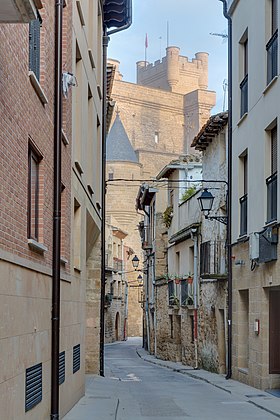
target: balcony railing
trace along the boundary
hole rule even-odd
[[[240,205],[240,236],[247,234],[247,194],[246,194],[239,199]]]
[[[225,241],[209,241],[201,243],[200,248],[200,273],[201,277],[206,277],[213,276],[215,279],[215,276],[219,277],[226,276],[227,272],[226,259],[226,248]]]
[[[113,266],[114,270],[118,271],[122,271],[123,264],[123,260],[115,257],[113,259]]]
[[[241,102],[240,117],[241,117],[246,113],[248,112],[248,73],[244,78],[240,85],[241,95]]]
[[[153,246],[153,231],[151,227],[149,226],[139,225],[139,230],[141,238],[142,246],[143,249],[151,249]]]
[[[168,284],[168,297],[169,305],[172,305],[173,304],[174,294],[174,283],[173,281],[169,281]]]
[[[266,45],[267,55],[267,83],[269,84],[274,77],[277,76],[278,70],[278,30],[277,30]]]
[[[266,179],[267,189],[267,223],[268,223],[277,219],[277,173],[273,174],[273,175]]]

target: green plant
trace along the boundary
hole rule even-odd
[[[185,201],[190,198],[190,197],[196,193],[196,188],[194,185],[190,187],[185,190],[181,197],[181,201]]]
[[[173,215],[173,206],[168,206],[164,212],[163,215],[163,221],[166,227],[169,228],[171,224]]]
[[[171,295],[169,298],[169,304],[172,305],[180,307],[178,306],[180,306],[180,302],[178,297],[175,295]]]

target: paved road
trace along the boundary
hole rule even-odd
[[[105,371],[106,377],[102,378],[93,376],[88,378],[87,395],[65,418],[65,420],[89,420],[93,419],[100,420],[157,420],[161,419],[172,420],[192,419],[201,420],[265,420],[276,419],[274,415],[251,404],[244,398],[236,396],[205,382],[154,364],[149,363],[140,358],[136,352],[136,347],[140,345],[139,339],[132,339],[127,342],[122,342],[106,346],[105,353]]]

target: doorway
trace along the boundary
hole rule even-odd
[[[119,341],[119,312],[117,312],[115,320],[115,341]]]
[[[279,306],[280,298],[280,291],[270,291],[269,298],[269,374],[280,374],[280,354],[279,350],[280,346],[280,304]]]

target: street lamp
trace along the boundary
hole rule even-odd
[[[138,259],[137,255],[135,255],[132,260],[132,264],[135,269],[135,271],[137,270],[139,263],[139,257]]]
[[[222,223],[227,225],[228,220],[228,216],[209,216],[209,214],[212,209],[214,198],[214,197],[211,192],[210,193],[206,187],[198,199],[199,205],[201,210],[204,214],[206,219],[212,220],[216,220]]]

